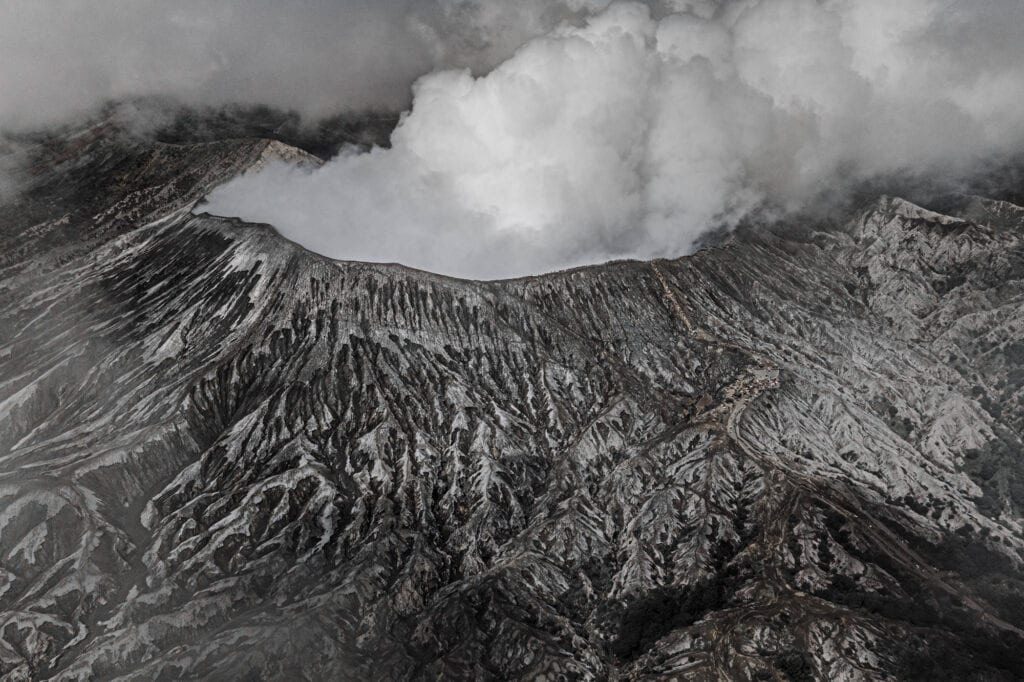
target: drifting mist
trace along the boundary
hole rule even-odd
[[[188,105],[266,105],[316,118],[345,110],[396,109],[408,105],[410,84],[419,76],[437,67],[460,66],[483,72],[506,57],[523,41],[587,10],[588,0],[524,0],[512,3],[489,0],[265,0],[103,0],[91,4],[61,0],[54,2],[0,2],[0,130],[33,129],[90,113],[107,102],[152,96],[169,97]]]
[[[788,212],[877,176],[903,172],[957,176],[980,160],[1015,155],[1024,143],[1024,47],[1019,39],[1024,7],[1018,0],[733,0],[666,0],[641,4],[586,0],[499,2],[495,0],[358,0],[282,3],[197,2],[159,3],[149,0],[92,5],[8,4],[0,31],[0,128],[17,129],[66,120],[108,101],[157,94],[195,105],[261,104],[298,111],[310,121],[345,110],[407,109],[386,150],[346,151],[315,172],[275,165],[217,189],[204,210],[273,224],[288,237],[335,258],[398,262],[439,272],[481,279],[513,276],[620,257],[676,256],[687,252],[710,229],[730,226],[755,211]]]
[[[412,107],[392,136],[392,148],[343,155],[313,173],[279,166],[232,182],[212,195],[209,210],[276,225],[284,234],[319,252],[345,259],[398,261],[425,269],[474,278],[513,276],[619,257],[682,255],[710,228],[730,225],[756,208],[797,209],[819,193],[876,175],[913,169],[917,172],[957,172],[979,159],[1018,150],[1024,137],[1024,120],[1016,107],[1024,98],[1024,52],[1012,27],[1024,25],[1024,7],[1016,2],[766,0],[725,4],[683,3],[685,10],[660,16],[641,4],[614,4],[577,27],[566,24],[526,43],[509,59],[481,78],[459,69],[432,73],[416,82]]]

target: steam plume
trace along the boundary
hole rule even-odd
[[[313,173],[278,167],[232,182],[213,195],[209,210],[274,224],[289,237],[337,258],[397,261],[435,271],[480,278],[512,276],[618,257],[649,257],[684,254],[709,227],[732,223],[758,205],[798,208],[824,188],[906,168],[952,170],[990,155],[1019,149],[1024,138],[1024,50],[1012,27],[1024,25],[1024,6],[1012,0],[975,3],[934,0],[755,0],[734,3],[680,2],[674,11],[654,15],[646,4],[616,3],[577,26],[565,24],[527,43],[487,75],[475,78],[466,70],[439,71],[416,82],[412,108],[392,136],[392,149],[344,154]]]

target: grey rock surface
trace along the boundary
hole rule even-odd
[[[147,142],[102,125],[30,146],[32,181],[0,214],[0,674],[9,680],[294,679],[758,680],[1024,679],[1024,453],[1024,208],[976,197],[952,198],[941,214],[886,196],[853,217],[843,230],[759,231],[678,260],[615,263],[500,283],[455,280],[397,266],[331,261],[286,241],[271,228],[193,212],[196,202],[220,181],[273,159],[316,161],[283,143],[249,138],[190,145]]]

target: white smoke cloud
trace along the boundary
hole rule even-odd
[[[317,118],[346,110],[411,108],[394,134],[392,149],[344,154],[313,174],[278,167],[229,184],[211,198],[210,210],[273,223],[292,239],[335,257],[398,261],[436,271],[488,279],[616,258],[684,254],[709,227],[731,224],[757,207],[799,208],[819,192],[902,169],[956,173],[982,158],[1019,152],[1024,134],[1024,49],[1020,40],[1024,6],[1019,0],[661,0],[609,5],[609,0],[197,0],[13,1],[0,3],[0,132],[62,122],[110,101],[155,95],[200,105],[265,104]]]
[[[342,259],[400,262],[433,271],[474,278],[499,278],[621,257],[654,257],[686,253],[708,228],[730,223],[766,202],[784,209],[798,208],[817,193],[856,180],[907,169],[955,171],[989,155],[1019,151],[1024,141],[1024,48],[1017,31],[1024,23],[1024,6],[1016,0],[760,0],[720,3],[680,0],[653,12],[647,4],[616,3],[577,26],[565,24],[521,46],[512,57],[481,78],[459,69],[432,73],[416,82],[412,108],[394,132],[391,149],[344,154],[312,173],[279,166],[229,183],[210,197],[209,211],[273,224],[289,237],[317,251]]]
[[[313,118],[350,110],[379,109],[397,110],[408,105],[409,87],[417,77],[440,66],[467,66],[481,72],[507,57],[519,44],[577,13],[594,8],[587,0],[383,0],[108,0],[0,0],[0,130],[23,130],[67,121],[112,101],[156,95],[198,105],[257,104],[298,111]]]

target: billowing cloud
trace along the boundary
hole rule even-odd
[[[108,102],[150,96],[173,98],[190,105],[258,104],[294,110],[313,118],[353,109],[398,109],[408,105],[409,87],[417,77],[440,66],[466,66],[482,72],[508,56],[519,44],[592,7],[590,0],[527,0],[511,3],[498,0],[288,0],[99,0],[95,2],[8,0],[0,3],[0,129],[23,129],[64,122]]]
[[[723,3],[682,0],[653,13],[648,4],[616,3],[579,25],[564,24],[522,45],[513,56],[482,77],[461,69],[434,72],[415,83],[413,106],[393,134],[391,149],[344,154],[314,172],[278,167],[233,181],[211,196],[209,211],[272,223],[293,240],[336,258],[400,262],[434,271],[475,278],[505,277],[621,257],[653,257],[684,254],[711,227],[730,224],[756,207],[798,208],[820,192],[873,176],[905,170],[953,172],[987,156],[1017,151],[1024,140],[1024,50],[1014,27],[1024,26],[1024,6],[1015,0],[992,0],[982,3],[948,0],[751,0]]]
[[[258,104],[297,111],[311,119],[347,110],[410,109],[393,135],[392,149],[343,154],[313,173],[278,167],[231,183],[211,197],[210,210],[273,223],[289,237],[334,257],[392,261],[463,276],[501,277],[614,258],[679,255],[711,227],[729,225],[754,210],[802,208],[819,193],[841,191],[859,180],[902,171],[959,174],[978,160],[1018,152],[1024,139],[1024,48],[1019,38],[1024,6],[1017,0],[663,0],[609,4],[609,0],[176,0],[103,0],[0,3],[0,132],[67,121],[110,101],[157,95],[193,105]]]

